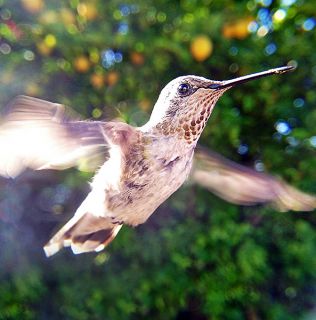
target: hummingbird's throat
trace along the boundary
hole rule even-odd
[[[172,119],[166,118],[155,126],[164,136],[174,135],[178,137],[179,139],[184,140],[189,144],[195,143],[197,141],[206,125],[206,124],[217,101],[222,94],[227,90],[215,91],[201,88],[187,101],[186,105],[182,108],[177,113]]]

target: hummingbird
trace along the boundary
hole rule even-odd
[[[271,202],[281,211],[292,210],[313,210],[316,206],[316,198],[292,187],[277,178],[234,163],[213,152],[198,147],[197,143],[218,100],[228,89],[248,81],[271,75],[284,73],[292,70],[293,66],[285,66],[224,81],[209,80],[203,77],[191,75],[178,77],[170,82],[162,89],[148,122],[139,128],[119,121],[96,121],[82,120],[68,108],[62,105],[27,96],[19,96],[11,102],[0,126],[0,175],[7,177],[15,177],[26,168],[38,170],[47,169],[61,170],[78,164],[83,159],[98,168],[90,184],[91,190],[74,215],[49,241],[43,248],[47,256],[51,256],[64,247],[70,246],[74,254],[92,251],[101,251],[114,239],[124,224],[134,226],[144,223],[164,201],[178,189],[190,175],[192,181],[201,185],[228,201],[239,204],[246,205]]]

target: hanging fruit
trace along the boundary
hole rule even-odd
[[[225,38],[230,39],[237,39],[241,40],[246,38],[249,34],[249,30],[248,29],[249,23],[255,20],[251,17],[247,17],[230,23],[227,23],[223,26],[222,33]]]
[[[89,70],[90,66],[90,62],[88,58],[86,56],[82,55],[77,57],[76,57],[73,64],[76,71],[80,72],[81,73],[85,73]]]
[[[98,10],[97,12],[96,4],[92,2],[84,2],[86,3],[82,3],[78,4],[77,9],[78,14],[82,17],[89,21],[95,20],[98,15]]]
[[[93,73],[90,78],[90,82],[94,88],[99,89],[103,87],[105,82],[105,79],[103,74],[97,73]]]
[[[75,23],[76,19],[74,14],[71,10],[66,8],[62,8],[60,11],[60,17],[63,24],[67,26]]]
[[[139,106],[141,110],[147,112],[151,109],[152,105],[151,99],[150,101],[148,98],[145,98],[139,102]]]
[[[52,10],[48,10],[44,12],[43,12],[39,18],[39,22],[42,24],[53,24],[58,22],[58,16],[56,11]]]
[[[119,73],[115,71],[111,71],[107,73],[106,78],[106,82],[109,86],[113,86],[114,85],[118,82],[119,78]]]
[[[29,12],[34,14],[40,12],[43,8],[44,4],[43,0],[21,0],[21,3],[25,10],[27,10]]]
[[[134,51],[132,52],[131,52],[130,56],[131,62],[135,65],[139,66],[144,64],[144,55],[141,53]]]
[[[195,60],[199,61],[200,62],[205,61],[212,54],[213,48],[213,44],[211,40],[208,36],[204,35],[201,35],[194,38],[191,43],[190,50],[191,54]]]
[[[49,56],[53,49],[52,47],[47,46],[47,44],[43,41],[40,42],[36,44],[38,52],[42,55],[45,56]]]
[[[45,36],[44,41],[44,43],[48,46],[46,47],[53,48],[56,46],[57,42],[57,41],[56,37],[52,34],[49,34]]]

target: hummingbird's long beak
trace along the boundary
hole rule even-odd
[[[282,67],[276,68],[261,72],[248,75],[229,80],[223,81],[217,82],[219,83],[214,83],[208,86],[208,88],[213,89],[220,89],[230,87],[244,83],[248,81],[275,74],[281,74],[289,71],[294,69],[294,67],[292,66],[286,66]]]

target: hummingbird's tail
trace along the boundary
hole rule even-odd
[[[51,256],[58,252],[61,248],[70,246],[74,254],[76,254],[93,251],[97,252],[103,250],[115,237],[121,228],[123,224],[114,224],[110,217],[97,217],[90,213],[85,213],[82,215],[76,215],[54,235],[48,243],[44,246],[44,250],[47,257]]]

